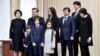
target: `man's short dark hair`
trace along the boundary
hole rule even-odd
[[[70,8],[69,7],[65,7],[64,9],[63,7],[63,11],[67,9],[68,11],[69,12],[70,12]]]
[[[39,9],[37,8],[32,8],[32,10],[37,10],[38,13],[39,11]]]
[[[21,17],[22,15],[22,11],[18,9],[16,10],[15,10],[14,15],[15,17],[18,11],[20,14]]]
[[[83,13],[84,15],[88,14],[87,9],[85,8],[81,8],[79,11],[79,13]]]
[[[73,5],[75,4],[81,7],[81,5],[80,1],[75,1],[74,0]]]

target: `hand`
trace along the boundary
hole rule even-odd
[[[24,44],[23,45],[26,49],[28,46]]]
[[[91,38],[90,36],[87,40],[88,44],[89,43],[91,42]]]
[[[79,42],[81,42],[81,37],[79,37]]]
[[[23,33],[25,34],[25,37],[27,37],[27,32]]]
[[[45,46],[44,45],[44,43],[41,43],[41,47]]]
[[[74,37],[71,37],[71,40],[74,40]]]
[[[76,30],[76,32],[79,32],[79,30]]]
[[[36,46],[36,43],[33,43],[33,46]]]
[[[9,39],[11,43],[12,43],[12,39]]]
[[[23,41],[24,43],[24,38]]]

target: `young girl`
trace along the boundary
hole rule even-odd
[[[45,43],[44,48],[44,54],[47,55],[53,56],[54,52],[55,44],[55,37],[56,33],[53,29],[51,21],[48,21],[46,24],[45,36],[45,40],[44,45]]]
[[[34,17],[34,20],[35,26],[32,27],[31,36],[32,43],[34,51],[34,56],[43,56],[43,51],[44,39],[44,29],[43,31],[44,27],[40,25],[40,18],[38,17]]]
[[[24,44],[25,52],[25,56],[32,56],[32,49],[31,38],[30,34],[31,30],[31,28],[28,24],[28,26],[26,26],[26,30],[25,35],[26,38],[24,40]]]

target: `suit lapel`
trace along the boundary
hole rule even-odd
[[[69,21],[70,18],[69,15],[67,19],[63,25],[67,24]]]

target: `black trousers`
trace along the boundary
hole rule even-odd
[[[74,37],[75,38],[73,42],[74,47],[73,51],[74,49],[74,56],[78,56],[78,49],[79,37],[79,33],[76,33]]]
[[[72,41],[68,40],[67,41],[63,40],[61,40],[61,46],[62,52],[62,56],[66,56],[66,45],[68,47],[69,55],[69,56],[73,56],[73,49],[72,51],[73,48]]]
[[[34,48],[33,46],[34,54],[33,56],[43,56],[43,47],[38,46],[35,46]]]
[[[80,45],[81,52],[81,56],[90,56],[90,54],[88,46],[84,46]]]
[[[26,48],[25,49],[25,56],[33,56],[34,54],[33,53],[33,49],[30,47]]]

